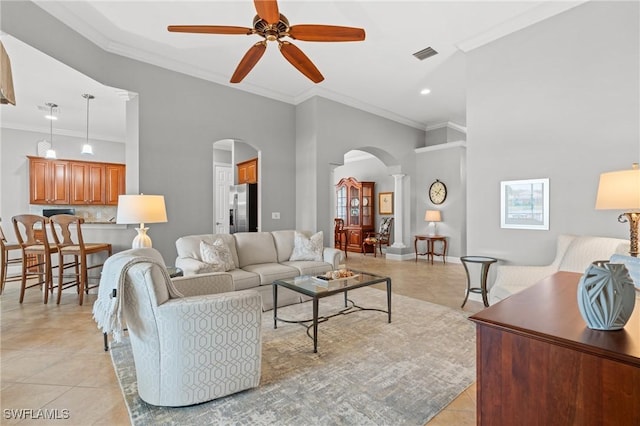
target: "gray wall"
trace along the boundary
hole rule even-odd
[[[468,202],[467,209],[469,254],[488,255],[519,264],[541,264],[550,262],[554,256],[556,237],[562,233],[568,233],[629,238],[628,224],[619,224],[616,219],[620,211],[595,211],[594,206],[600,172],[629,168],[639,157],[640,126],[639,89],[639,2],[596,2],[592,1],[472,51],[467,58],[468,69],[467,118]],[[550,178],[550,231],[500,229],[500,181],[529,178]]]
[[[345,152],[356,149],[372,153],[387,166],[389,175],[396,173],[403,173],[408,175],[405,179],[405,196],[403,241],[408,245],[412,231],[413,215],[411,207],[413,203],[413,182],[411,178],[415,168],[415,158],[414,149],[424,145],[425,132],[324,98],[314,98],[298,106],[296,114],[296,134],[298,138],[296,148],[297,170],[302,171],[299,175],[296,204],[299,221],[296,226],[301,229],[322,230],[325,235],[325,243],[329,244],[329,236],[333,229],[333,218],[336,214],[331,207],[335,194],[331,175],[336,165],[342,165]]]
[[[466,151],[464,147],[456,147],[452,148],[416,153],[416,161],[418,165],[415,175],[417,183],[417,188],[415,204],[416,217],[415,222],[415,229],[417,234],[426,234],[428,230],[428,222],[424,221],[425,210],[440,210],[442,217],[442,222],[436,224],[437,228],[437,233],[448,237],[448,257],[458,257],[464,255],[466,251],[466,217],[465,213],[466,197],[465,162]],[[437,178],[447,186],[447,197],[442,205],[435,205],[430,201],[428,192],[430,186]]]
[[[209,82],[105,52],[30,2],[2,2],[2,30],[96,80],[101,83],[139,93],[139,191],[146,193],[165,194],[169,222],[165,224],[153,224],[150,232],[155,246],[170,263],[175,256],[175,241],[179,236],[211,231],[213,221],[212,154],[212,141],[230,138],[247,142],[262,151],[262,190],[270,196],[262,199],[262,230],[295,228],[295,149],[294,106]],[[281,219],[275,222],[263,212],[282,211]]]

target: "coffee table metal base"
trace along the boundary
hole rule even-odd
[[[366,308],[355,304],[352,300],[348,298],[346,289],[342,291],[344,294],[344,302],[345,308],[334,314],[319,317],[318,313],[319,299],[335,293],[318,295],[312,296],[313,315],[311,319],[305,320],[288,320],[277,317],[278,286],[280,285],[276,282],[272,283],[274,304],[274,329],[277,329],[277,321],[289,323],[297,323],[305,327],[307,335],[312,339],[314,348],[313,352],[317,353],[318,324],[326,321],[330,318],[340,315],[345,315],[356,312],[368,310],[387,313],[388,319],[388,323],[391,323],[391,278],[386,278],[381,280],[382,282],[386,281],[387,299],[387,310],[372,308]],[[314,333],[309,333],[312,328]]]

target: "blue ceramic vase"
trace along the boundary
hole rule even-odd
[[[617,330],[622,329],[629,319],[633,311],[635,303],[635,291],[633,282],[625,265],[618,263],[610,263],[606,261],[598,261],[591,264],[580,279],[578,287],[578,304],[580,312],[589,328],[599,330]]]

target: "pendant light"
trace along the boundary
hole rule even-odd
[[[45,158],[50,159],[56,159],[56,153],[53,147],[53,129],[52,131],[53,123],[55,117],[53,114],[53,109],[58,107],[57,106],[57,105],[53,103],[46,103],[45,105],[49,107],[50,109],[50,114],[48,119],[50,120],[50,148],[46,150]]]
[[[89,142],[89,102],[90,100],[95,98],[93,95],[89,94],[84,94],[81,96],[87,100],[87,115],[86,138],[86,143],[83,145],[82,149],[81,154],[86,155],[93,155],[93,151],[92,146]]]

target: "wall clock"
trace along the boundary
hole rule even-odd
[[[447,194],[447,190],[446,185],[442,182],[436,179],[436,181],[432,183],[429,189],[429,197],[432,203],[437,204],[441,204],[445,201]]]

